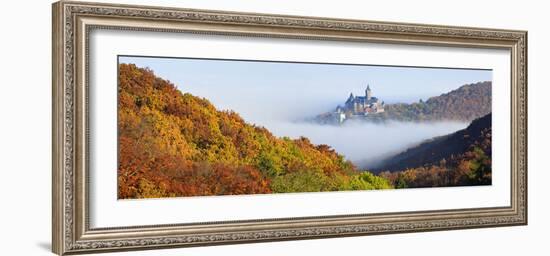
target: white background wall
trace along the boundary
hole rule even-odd
[[[467,254],[512,255],[548,255],[544,242],[549,242],[550,214],[549,197],[550,171],[546,154],[550,140],[550,127],[548,112],[550,101],[546,100],[550,93],[550,82],[547,64],[550,53],[550,37],[546,25],[550,21],[544,1],[470,1],[410,0],[360,1],[270,0],[244,1],[228,0],[174,1],[118,0],[118,2],[240,11],[335,17],[390,21],[516,29],[529,30],[529,77],[529,226],[498,228],[330,239],[252,244],[123,253],[117,253],[113,255],[329,255],[352,254],[463,255]],[[2,6],[0,42],[0,115],[0,180],[1,209],[0,216],[0,255],[50,255],[50,237],[51,123],[51,53],[50,48],[51,26],[50,1],[6,1]]]

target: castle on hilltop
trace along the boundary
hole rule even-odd
[[[337,119],[338,123],[343,123],[346,119],[355,118],[359,118],[367,116],[368,114],[384,112],[384,102],[382,102],[376,97],[372,97],[372,92],[368,84],[365,92],[365,96],[354,96],[352,92],[343,106],[338,106],[333,114]]]

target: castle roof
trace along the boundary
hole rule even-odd
[[[371,97],[370,100],[367,100],[365,96],[357,96],[355,97],[353,102],[364,103],[373,103],[378,102],[378,98],[376,97]]]
[[[355,103],[364,104],[368,104],[375,103],[379,101],[377,97],[369,97],[371,98],[367,100],[367,96],[354,96],[353,93],[350,93],[350,95],[346,101],[346,104]],[[370,92],[371,91],[370,86],[368,83],[367,86],[366,91]]]

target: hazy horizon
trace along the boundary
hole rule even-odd
[[[346,122],[343,126],[322,125],[304,122],[297,122],[334,109],[338,104],[343,104],[351,92],[355,95],[363,95],[368,83],[374,96],[387,103],[400,102],[409,103],[446,93],[466,84],[492,80],[492,71],[486,70],[375,66],[359,65],[317,64],[221,60],[136,57],[119,57],[120,63],[131,63],[143,68],[147,67],[154,71],[156,75],[173,83],[183,92],[207,99],[220,110],[234,110],[249,123],[265,127],[277,136],[295,138],[302,136],[309,138],[314,144],[327,144],[359,166],[374,167],[382,158],[399,152],[424,140],[451,133],[466,127],[467,123],[451,122],[417,123],[389,122],[384,124]]]

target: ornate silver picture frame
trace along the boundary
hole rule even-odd
[[[383,234],[521,225],[527,225],[527,31],[521,31],[353,20],[200,10],[62,1],[53,4],[53,82],[53,125],[52,194],[53,198],[52,241],[53,251],[59,255],[80,253],[226,244]],[[244,38],[271,38],[301,40],[305,43],[312,41],[371,43],[439,47],[456,47],[482,49],[502,49],[510,52],[509,80],[510,88],[510,163],[504,163],[510,167],[509,205],[474,208],[369,213],[341,215],[324,215],[242,220],[215,221],[93,228],[90,224],[93,217],[90,172],[90,123],[90,63],[95,60],[90,57],[90,33],[97,30],[157,32],[160,38],[165,33],[187,33],[201,35],[238,36]]]

